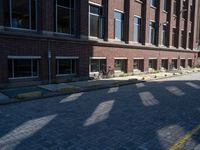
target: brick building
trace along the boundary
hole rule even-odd
[[[69,78],[76,76],[87,76],[95,74],[104,69],[112,68],[117,73],[144,72],[163,69],[168,70],[171,68],[178,69],[182,66],[183,68],[196,66],[198,56],[196,34],[197,26],[198,0],[89,0],[18,0],[0,0],[0,73],[0,83],[3,84],[28,81],[44,81]]]

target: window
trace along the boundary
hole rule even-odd
[[[162,59],[161,62],[161,68],[164,68],[162,69],[168,70],[168,59]]]
[[[151,0],[151,6],[156,7],[157,7],[157,0]]]
[[[120,59],[115,59],[115,64],[114,65],[115,71],[126,72],[126,61],[128,60]]]
[[[68,34],[74,34],[75,32],[75,0],[66,0],[68,1],[60,0],[56,0],[56,32]]]
[[[176,47],[176,41],[177,43],[176,36],[177,38],[176,33],[176,28],[173,28],[172,35],[172,46],[175,47]]]
[[[181,59],[180,66],[184,68],[185,68],[185,59]]]
[[[150,59],[149,62],[149,68],[156,70],[157,70],[157,59]]]
[[[183,5],[181,13],[182,13],[182,18],[185,19],[187,18],[187,5],[186,1],[183,1]]]
[[[171,65],[172,69],[177,69],[178,67],[177,59],[172,59],[172,64],[171,62],[172,67]]]
[[[183,49],[185,45],[184,36],[184,30],[182,30],[181,33],[181,46]]]
[[[167,6],[168,2],[167,1],[169,0],[163,0],[163,9],[166,13],[168,10]]]
[[[156,44],[156,35],[155,22],[150,21],[149,26],[149,42],[154,45]]]
[[[173,5],[173,14],[176,15],[177,15],[177,2],[178,1],[174,0]]]
[[[76,74],[77,72],[76,68],[77,63],[77,59],[57,59],[56,62],[56,67],[57,75],[61,75]]]
[[[37,13],[36,0],[9,0],[9,2],[7,4],[9,5],[8,10],[9,8],[9,12],[7,12],[6,22],[7,26],[14,28],[27,29],[32,30],[36,30],[37,23],[36,19]]]
[[[192,60],[193,59],[188,59],[188,67],[192,68],[193,67]]]
[[[190,19],[191,23],[193,20],[193,7],[194,6],[190,5]]]
[[[90,62],[90,72],[102,72],[100,71],[105,72],[106,70],[106,59],[91,59]]]
[[[135,16],[134,19],[134,33],[133,38],[134,36],[134,41],[140,43],[141,41],[141,18]]]
[[[144,71],[144,59],[134,59],[133,65],[133,69],[136,70]]]
[[[162,45],[166,46],[167,44],[167,26],[165,25],[163,25],[162,36]]]
[[[89,11],[90,10],[89,14],[90,18],[90,28],[89,26],[90,32],[90,36],[101,38],[103,38],[103,28],[104,20],[102,16],[103,16],[102,11],[102,7],[93,5],[88,6],[90,7]]]
[[[189,32],[189,36],[188,41],[189,45],[189,49],[192,49],[192,34],[193,33]]]
[[[38,77],[39,75],[39,60],[37,59],[8,59],[8,78],[12,79],[17,78],[25,78],[30,77],[30,78],[34,77]]]
[[[116,11],[114,12],[115,24],[115,39],[120,40],[124,39],[123,38],[123,13]]]

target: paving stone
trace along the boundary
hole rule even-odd
[[[115,150],[119,149],[130,150],[167,150],[186,134],[200,123],[200,100],[199,102],[200,93],[198,89],[185,83],[190,82],[200,87],[200,73],[195,74],[148,82],[143,86],[139,88],[135,85],[131,85],[120,87],[114,92],[109,92],[110,89],[106,89],[89,92],[85,92],[78,95],[72,95],[53,97],[40,100],[14,104],[4,106],[0,106],[0,149],[11,150],[45,150],[50,149],[57,150]],[[200,130],[199,133],[195,134],[179,148],[188,150],[193,149],[198,150],[200,142]],[[144,105],[139,95],[146,91],[152,94],[159,103],[156,105]],[[173,94],[165,89],[170,86],[174,86],[182,90],[186,94],[181,97]],[[94,118],[92,123],[86,127],[84,124],[90,117]]]

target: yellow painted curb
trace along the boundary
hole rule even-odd
[[[17,99],[22,99],[29,98],[38,97],[42,96],[42,92],[38,91],[34,91],[36,92],[31,92],[19,94],[15,97],[17,97]]]
[[[63,88],[59,90],[60,93],[64,94],[67,93],[65,94],[72,93],[76,92],[76,88]]]
[[[169,150],[176,150],[182,146],[186,141],[187,143],[187,139],[188,141],[194,134],[200,130],[200,123],[199,125],[195,127],[195,128],[190,131],[176,142]]]

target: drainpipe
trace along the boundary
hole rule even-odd
[[[52,55],[51,54],[50,41],[48,41],[48,81],[50,85],[51,83],[51,59]]]

